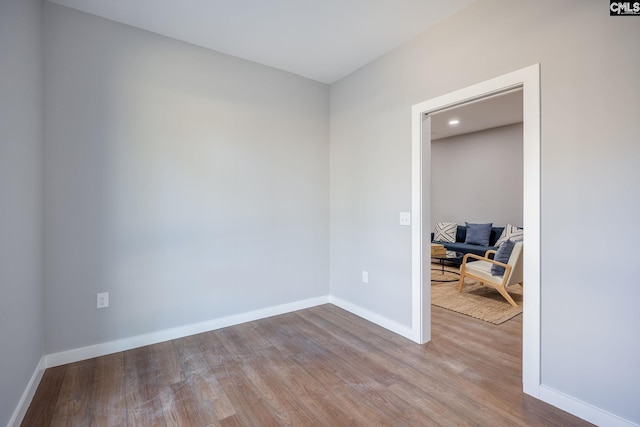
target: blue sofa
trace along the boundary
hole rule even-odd
[[[447,250],[460,252],[464,254],[468,253],[472,253],[480,256],[484,256],[485,252],[490,249],[497,250],[495,243],[500,237],[505,227],[492,227],[489,242],[489,246],[484,246],[464,243],[466,238],[466,227],[463,225],[457,225],[456,236],[456,243],[433,241],[434,237],[434,233],[431,233],[431,238],[432,242],[442,244]]]

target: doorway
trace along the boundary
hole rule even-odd
[[[431,113],[478,100],[520,87],[523,89],[523,224],[527,237],[527,249],[524,253],[524,278],[523,357],[523,392],[539,398],[540,380],[540,168],[540,74],[539,64],[525,68],[412,106],[412,215],[414,219],[412,229],[412,339],[419,343],[428,342],[431,338],[430,276],[426,274],[429,270],[425,256],[427,247],[426,242],[430,242],[431,222],[431,175],[429,170],[431,163]]]

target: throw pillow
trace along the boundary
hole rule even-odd
[[[512,252],[515,245],[514,241],[509,239],[501,244],[496,253],[493,260],[507,264]],[[491,274],[494,276],[503,276],[505,272],[505,267],[498,265],[493,264],[491,268]]]
[[[466,236],[465,243],[470,244],[474,244],[484,246],[489,246],[490,236],[491,230],[493,223],[479,224],[471,224],[465,222],[466,226]]]
[[[510,239],[515,240],[523,240],[523,229],[512,225],[508,223],[501,235],[496,242],[494,246],[499,246],[503,243]]]
[[[456,243],[456,236],[457,224],[448,222],[438,222],[435,228],[434,241]]]

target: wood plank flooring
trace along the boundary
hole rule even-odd
[[[432,342],[420,346],[332,305],[324,305],[304,310],[45,370],[46,371],[21,426],[436,426],[586,426],[591,424],[521,393],[521,315],[499,326],[432,306]]]

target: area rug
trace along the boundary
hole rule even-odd
[[[431,290],[431,304],[495,324],[500,324],[522,313],[522,286],[514,285],[509,288],[509,292],[519,307],[512,307],[495,289],[483,286],[467,278],[461,294],[457,290],[458,282],[442,283],[432,281]],[[435,277],[435,272],[432,272],[432,277]]]

